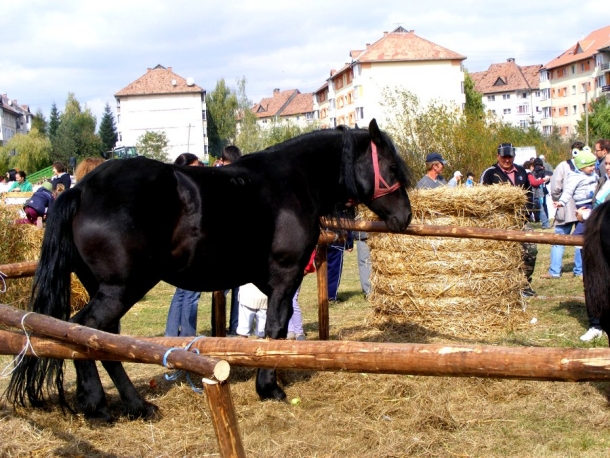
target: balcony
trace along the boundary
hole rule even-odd
[[[610,67],[610,63],[605,63],[600,65],[600,69],[603,71],[608,70]]]
[[[602,86],[601,89],[602,93],[606,92],[610,92],[610,85],[604,85],[606,86]]]

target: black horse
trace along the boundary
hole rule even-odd
[[[291,300],[302,280],[303,272],[318,239],[320,216],[336,216],[338,208],[348,203],[362,202],[383,219],[391,231],[404,231],[411,219],[410,203],[405,188],[410,186],[409,172],[389,138],[372,120],[368,130],[341,128],[308,133],[258,153],[246,155],[229,167],[183,167],[141,158],[108,161],[94,170],[73,188],[59,196],[48,219],[30,305],[32,311],[115,333],[119,332],[119,319],[160,280],[187,290],[210,291],[227,289],[252,282],[268,296],[266,336],[275,339],[285,338],[292,311]],[[15,369],[6,395],[13,403],[43,405],[47,392],[57,391],[61,405],[67,405],[63,389],[63,360],[27,358]],[[94,361],[76,361],[76,408],[92,419],[107,421],[112,420]],[[119,391],[126,416],[150,418],[156,414],[157,407],[145,401],[130,381],[120,362],[102,361],[103,366]],[[255,386],[261,399],[285,399],[285,393],[277,384],[275,370],[259,369]],[[70,274],[73,270],[90,294],[90,302],[70,319]]]
[[[582,252],[583,262],[583,275],[586,305],[589,315],[600,319],[601,328],[610,336],[610,201],[607,201],[592,211],[586,223]]]

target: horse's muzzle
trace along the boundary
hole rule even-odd
[[[390,231],[395,233],[404,232],[407,228],[411,221],[412,215],[410,211],[407,214],[398,216],[392,215],[385,221],[387,226]]]

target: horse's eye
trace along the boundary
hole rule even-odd
[[[394,163],[390,165],[390,169],[392,172],[396,172],[398,169],[398,165],[395,163]]]

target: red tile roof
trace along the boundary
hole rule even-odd
[[[514,59],[508,59],[506,63],[492,64],[487,71],[471,73],[471,76],[475,84],[475,89],[482,94],[486,94],[504,92],[513,92],[517,90],[535,90],[539,88],[539,71],[543,65],[520,66],[515,63]]]
[[[284,112],[299,95],[303,95],[296,89],[281,91],[278,89],[274,89],[272,98],[264,98],[252,108],[252,112],[259,118],[279,116],[285,114]],[[313,102],[311,103],[312,107],[310,111],[313,111]],[[296,114],[299,112],[294,112],[292,114]]]
[[[401,61],[444,60],[463,60],[467,58],[462,55],[415,35],[412,31],[408,31],[402,27],[399,27],[391,32],[385,32],[383,37],[371,45],[367,44],[365,51],[351,51],[350,54],[353,60],[360,62]]]
[[[592,32],[586,37],[578,42],[559,56],[545,65],[544,68],[551,69],[583,60],[591,57],[599,51],[602,48],[610,46],[610,25]]]
[[[284,116],[288,116],[304,114],[313,112],[313,93],[299,93],[293,98],[282,112],[281,115]]]
[[[202,88],[173,72],[171,67],[166,68],[158,64],[154,69],[147,69],[147,73],[117,92],[114,96],[126,96],[139,95],[162,94],[197,93],[203,92]],[[187,81],[192,83],[190,86]]]

